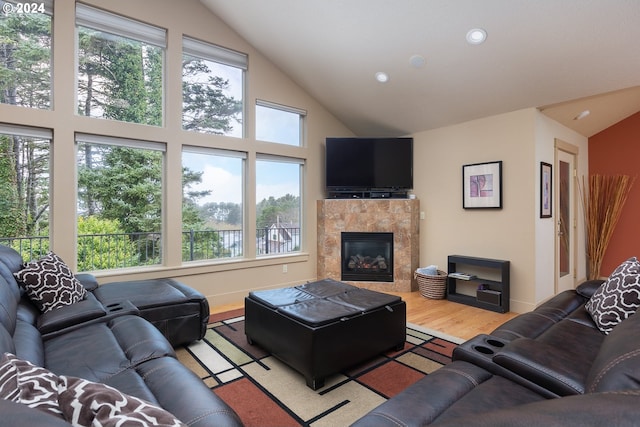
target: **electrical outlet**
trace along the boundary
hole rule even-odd
[[[282,271],[283,273],[287,273],[288,271],[288,266],[289,265],[286,264],[282,265]]]
[[[426,216],[424,211],[421,211],[420,214],[420,219],[423,220],[424,220]]]

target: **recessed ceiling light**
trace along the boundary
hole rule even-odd
[[[480,28],[476,28],[468,31],[467,36],[466,34],[466,39],[469,44],[472,44],[477,45],[483,43],[486,39],[487,38],[487,34],[485,30]]]
[[[387,73],[383,72],[377,72],[375,75],[376,80],[381,83],[386,83],[389,79],[389,77]]]
[[[411,66],[415,68],[423,68],[426,63],[426,61],[424,57],[420,55],[416,54],[416,55],[411,56],[409,61]]]
[[[576,116],[575,116],[573,120],[580,120],[586,117],[590,114],[590,110],[584,110]]]

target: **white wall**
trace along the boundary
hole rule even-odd
[[[535,144],[536,164],[543,162],[554,164],[555,139],[559,139],[578,148],[577,163],[577,177],[588,175],[588,138],[581,135],[569,129],[537,111],[536,118],[536,127]],[[537,306],[555,294],[554,280],[555,238],[557,230],[557,219],[555,215],[551,218],[539,218],[539,212],[537,212],[535,222],[535,277],[536,295],[535,302]],[[584,234],[584,222],[578,194],[578,208],[575,216],[578,221],[576,230],[578,238],[576,285],[586,279],[586,266]],[[540,182],[540,171],[538,166],[536,172],[536,182]],[[540,196],[539,184],[536,188],[536,201]]]
[[[456,125],[415,134],[414,187],[426,217],[421,223],[421,266],[436,264],[446,271],[448,255],[456,254],[509,260],[511,264],[511,311],[528,312],[553,293],[554,285],[553,219],[539,219],[539,161],[553,162],[554,139],[559,138],[581,147],[579,164],[586,168],[586,138],[580,136],[542,115],[537,109],[531,108],[476,120]],[[466,210],[462,208],[462,166],[468,164],[503,160],[503,210]]]

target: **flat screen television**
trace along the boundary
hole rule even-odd
[[[354,193],[345,197],[401,197],[406,196],[407,191],[413,189],[413,138],[408,137],[388,138],[377,138],[331,137],[326,139],[326,187],[330,197],[338,197],[342,194]]]

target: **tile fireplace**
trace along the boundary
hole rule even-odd
[[[419,216],[420,204],[418,199],[325,199],[317,201],[317,233],[318,254],[317,275],[319,279],[328,278],[339,280],[364,288],[380,291],[404,292],[417,291],[418,286],[413,274],[419,265]],[[384,233],[392,236],[390,245],[377,243],[375,248],[366,252],[360,249],[361,242],[352,243],[345,249],[353,254],[345,254],[346,267],[349,271],[349,262],[354,255],[353,269],[363,270],[357,264],[361,257],[366,269],[370,269],[367,262],[376,263],[376,268],[381,268],[380,263],[386,264],[390,272],[385,272],[386,276],[382,279],[372,271],[356,271],[368,276],[349,276],[354,271],[348,272],[347,277],[343,276],[343,233],[364,233],[376,235]],[[380,260],[378,256],[390,259]],[[374,260],[364,260],[367,256]],[[385,255],[388,249],[390,253]]]

